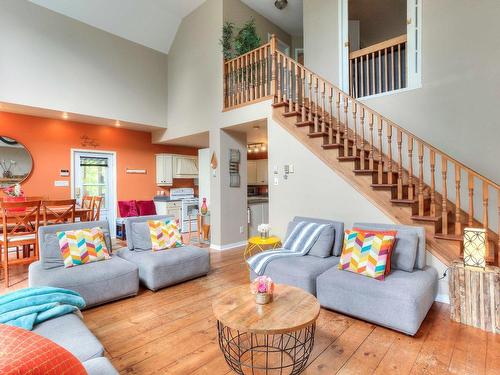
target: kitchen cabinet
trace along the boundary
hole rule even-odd
[[[257,230],[258,226],[264,223],[269,224],[269,206],[268,202],[258,202],[254,203],[248,202],[248,236],[251,237],[260,235]]]
[[[181,220],[182,202],[180,201],[155,201],[155,208],[156,206],[157,215],[167,215],[172,216],[176,219]]]
[[[247,162],[247,185],[256,185],[257,183],[257,161],[255,160],[251,160]]]
[[[197,156],[177,155],[173,155],[173,178],[198,178],[198,160]]]
[[[159,186],[173,186],[173,156],[168,154],[156,154],[156,184]]]
[[[261,159],[259,160],[249,160],[247,163],[247,185],[268,185],[268,159]]]

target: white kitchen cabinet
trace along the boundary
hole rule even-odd
[[[173,178],[198,178],[198,160],[197,156],[177,155],[173,155]]]
[[[259,185],[268,185],[268,160],[266,159],[259,159],[261,160],[257,160],[256,167],[256,184]]]
[[[181,201],[155,201],[155,205],[157,213],[157,215],[167,215],[172,216],[176,219],[182,220],[181,219],[181,215],[182,205]]]
[[[173,156],[166,154],[156,154],[156,182],[158,186],[173,186]]]
[[[256,185],[257,183],[257,161],[255,160],[249,160],[247,163],[247,185]]]
[[[258,226],[263,223],[268,224],[269,222],[269,206],[268,202],[257,202],[253,203],[249,202],[248,207],[249,212],[248,213],[248,236],[251,237],[260,235],[257,230]]]

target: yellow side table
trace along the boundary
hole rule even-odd
[[[267,238],[262,238],[259,236],[255,236],[257,237],[252,237],[248,239],[248,243],[245,250],[244,255],[244,259],[246,260],[252,256],[256,254],[267,250],[280,248],[282,245],[280,238],[275,236],[271,236]]]

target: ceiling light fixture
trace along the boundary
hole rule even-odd
[[[277,9],[282,10],[287,6],[288,2],[287,0],[276,0],[274,4]]]
[[[66,120],[66,118],[67,120],[69,116],[68,115],[65,111],[64,113],[63,111],[62,118]]]
[[[267,148],[265,144],[261,142],[259,143],[252,143],[247,145],[247,152],[250,153],[255,152],[253,153],[263,152],[267,150]]]
[[[118,127],[122,126],[121,125],[119,120],[116,120],[115,122],[115,126]]]

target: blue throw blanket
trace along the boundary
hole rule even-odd
[[[307,254],[317,240],[321,232],[328,225],[308,222],[299,222],[292,231],[283,245],[283,248],[275,250],[262,252],[253,256],[247,260],[249,266],[257,275],[262,276],[264,273],[268,263],[275,259],[292,256],[303,256]]]
[[[48,287],[41,287],[37,288],[27,288],[16,291],[0,296],[0,323],[20,327],[31,331],[35,325],[47,320],[77,311],[85,306],[85,301],[78,293],[70,290],[60,288]]]

